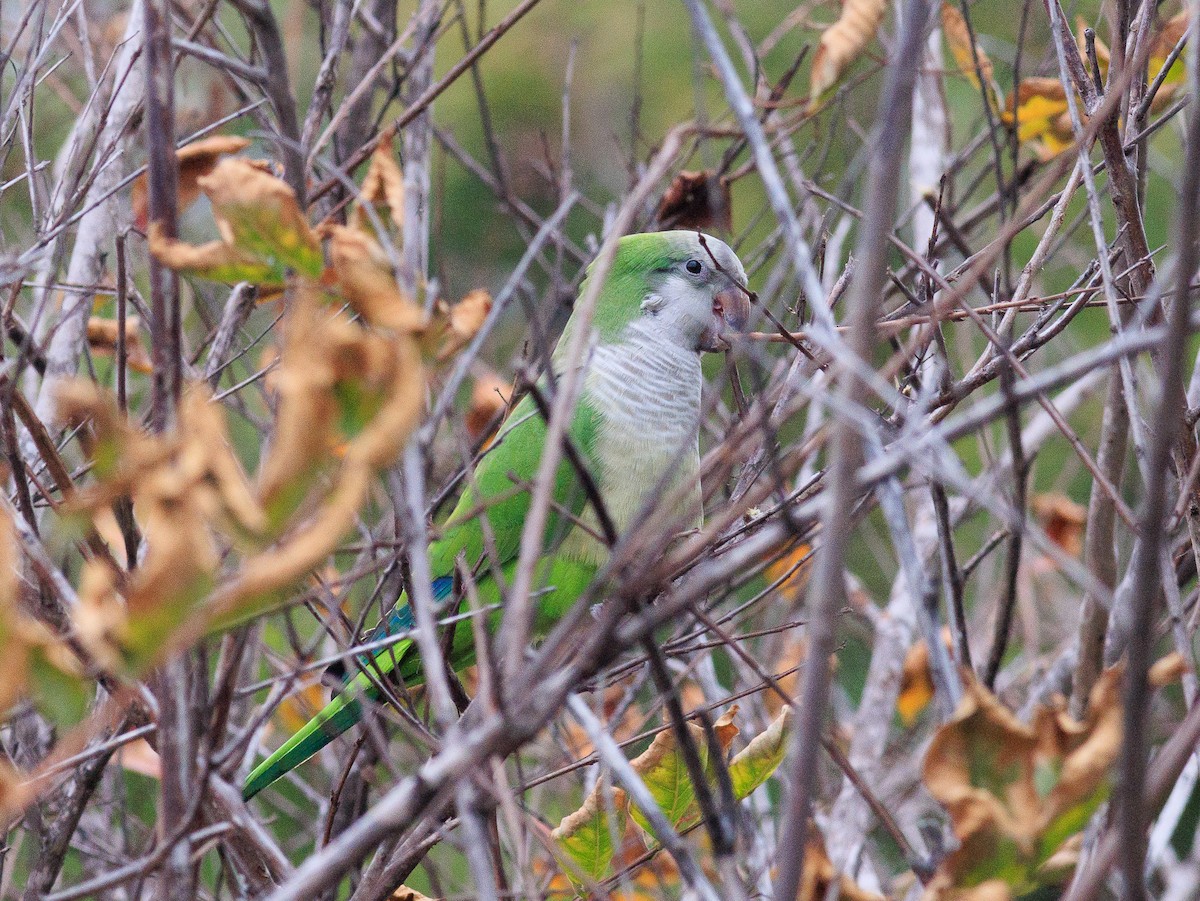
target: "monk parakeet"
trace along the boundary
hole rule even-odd
[[[681,512],[700,524],[699,443],[702,377],[700,353],[728,349],[727,335],[744,327],[750,313],[745,272],[737,256],[723,241],[694,232],[672,231],[622,237],[595,306],[581,389],[568,431],[593,480],[617,534],[627,529],[665,483],[673,497],[688,496],[688,509]],[[528,490],[537,473],[548,428],[532,397],[527,396],[514,407],[429,550],[435,602],[446,603],[452,596],[456,558],[473,568],[482,602],[497,605],[502,599],[495,571],[510,585],[531,496]],[[565,459],[557,470],[553,493],[554,503],[537,572],[541,589],[537,596],[534,634],[545,635],[587,587],[608,553],[574,466]],[[304,761],[360,719],[362,698],[377,699],[379,679],[388,674],[411,687],[423,682],[420,658],[410,637],[359,661],[361,669],[322,711],[250,774],[243,794],[248,799]],[[449,661],[457,670],[471,664],[475,654],[470,628],[458,627],[452,636]],[[404,599],[376,632],[376,638],[412,629],[412,613]],[[558,375],[567,367],[566,350],[580,322],[572,315],[550,360]],[[488,560],[481,517],[487,516],[496,556]],[[580,292],[587,292],[590,271]]]

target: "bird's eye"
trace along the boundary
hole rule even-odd
[[[703,270],[704,267],[702,262],[697,259],[691,259],[686,262],[685,267],[688,272],[692,274],[700,274]]]

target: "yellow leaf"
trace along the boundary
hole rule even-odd
[[[1188,25],[1188,12],[1186,9],[1167,21],[1152,46],[1148,68],[1148,83],[1153,82],[1161,71],[1166,62],[1167,57],[1184,34]],[[1180,54],[1169,70],[1151,104],[1151,112],[1158,112],[1167,106],[1174,98],[1186,79],[1186,54]]]
[[[905,726],[911,726],[919,714],[932,700],[934,688],[929,668],[928,645],[922,640],[913,645],[907,654],[903,665],[901,686],[897,701],[897,710]]]
[[[838,81],[846,69],[862,52],[875,35],[882,21],[886,7],[886,0],[844,0],[840,18],[824,31],[812,64],[809,95],[811,104],[815,106]]]
[[[945,37],[959,70],[975,88],[980,88],[979,72],[983,73],[983,83],[991,87],[994,83],[994,75],[992,63],[977,42],[973,42],[965,19],[957,7],[952,2],[943,2],[942,7],[942,24]]]

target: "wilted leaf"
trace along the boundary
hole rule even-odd
[[[468,435],[472,441],[480,441],[489,426],[493,426],[493,433],[489,437],[494,437],[494,430],[499,428],[496,421],[500,414],[507,406],[511,398],[512,390],[511,384],[490,371],[476,378],[472,391],[470,407],[465,417],[465,424]]]
[[[437,899],[430,898],[415,890],[402,885],[390,897],[390,901],[437,901]]]
[[[1039,524],[1045,531],[1050,539],[1068,554],[1077,557],[1082,551],[1084,526],[1086,522],[1086,509],[1061,493],[1035,494],[1032,500],[1032,508]]]
[[[281,286],[284,278],[284,270],[267,262],[224,241],[214,241],[199,245],[192,245],[182,241],[164,236],[158,223],[151,223],[148,232],[148,245],[150,253],[163,265],[175,271],[189,273],[211,280],[232,284],[243,281],[258,285]]]
[[[786,554],[770,563],[765,569],[764,574],[771,583],[779,582],[778,590],[786,597],[799,598],[805,590],[811,566],[811,547],[802,543]]]
[[[977,42],[972,42],[970,30],[963,15],[955,4],[944,1],[941,12],[943,32],[952,55],[959,70],[977,90],[981,86],[980,72],[992,98],[992,102],[999,106],[1002,96],[995,82],[993,67],[989,58]]]
[[[223,158],[210,173],[198,179],[198,185],[211,200],[219,231],[226,243],[275,267],[288,267],[311,279],[318,279],[324,266],[320,244],[302,211],[290,186],[247,160],[239,158]]]
[[[90,351],[96,355],[111,356],[115,355],[120,326],[117,320],[95,317],[90,317],[87,324],[87,339]],[[152,362],[140,339],[140,320],[134,316],[128,316],[125,323],[126,360],[129,368],[147,375],[152,372]]]
[[[668,821],[674,826],[682,820],[693,803],[695,792],[683,753],[677,743],[673,729],[667,728],[657,734],[648,749],[632,761],[631,765],[645,783],[651,794]],[[707,745],[702,727],[688,722],[688,728],[703,764],[707,762]],[[649,835],[653,835],[653,829],[642,811],[635,805],[631,805],[631,814],[640,828]]]
[[[145,739],[138,739],[121,747],[115,757],[117,764],[124,769],[156,780],[161,779],[162,773],[161,759],[158,754]]]
[[[145,542],[145,553],[136,570],[126,576],[102,560],[88,560],[83,570],[75,619],[80,638],[107,667],[138,673],[166,652],[172,633],[192,616],[212,587],[219,558],[214,527],[249,537],[261,532],[267,523],[225,438],[224,413],[203,386],[190,387],[181,399],[176,430],[164,436],[150,436],[131,426],[118,412],[110,396],[86,382],[68,382],[59,389],[58,410],[70,422],[90,422],[95,436],[87,442],[101,483],[82,492],[71,502],[80,509],[104,511],[116,497],[128,494],[133,499],[133,512]]]
[[[848,66],[857,58],[874,37],[882,21],[886,7],[886,0],[844,0],[840,18],[824,32],[812,63],[809,95],[811,104],[815,106],[838,81]]]
[[[398,229],[403,229],[405,191],[403,174],[395,158],[392,135],[379,142],[372,154],[367,173],[360,191],[362,201],[371,203],[377,211],[385,209]],[[374,230],[370,225],[370,220],[358,202],[352,208],[349,218],[350,227],[373,234]]]
[[[906,726],[911,726],[919,714],[933,699],[934,687],[929,669],[929,656],[927,644],[922,640],[914,644],[907,653],[903,664],[900,690],[897,700],[897,711]]]
[[[396,331],[412,331],[422,328],[426,322],[424,312],[409,299],[401,294],[388,258],[374,238],[364,232],[342,226],[332,226],[328,229],[330,237],[329,247],[333,279],[345,300],[371,325]]]
[[[1019,141],[1030,145],[1039,158],[1045,160],[1052,158],[1074,144],[1074,137],[1064,85],[1056,78],[1035,77],[1021,80],[1015,99],[1011,94],[1000,117],[1005,125],[1016,128]]]
[[[610,793],[602,793],[602,785],[598,782],[580,808],[564,818],[551,834],[561,853],[568,875],[583,882],[598,882],[607,875],[613,857],[623,838],[627,824],[628,808],[625,792],[619,788],[612,788]],[[610,814],[610,803],[615,819]]]
[[[0,644],[5,650],[0,656],[0,711],[7,711],[18,699],[25,685],[27,657],[21,635],[23,617],[19,605],[19,582],[21,567],[14,528],[6,508],[0,508]]]
[[[829,858],[819,829],[810,823],[807,837],[804,865],[796,901],[824,901],[828,898],[835,897],[851,901],[883,901],[882,896],[863,889],[848,876],[839,872]],[[832,889],[836,881],[837,887]]]
[[[1152,45],[1148,67],[1148,83],[1152,82],[1158,77],[1171,51],[1183,36],[1188,27],[1188,11],[1185,4],[1184,10],[1166,22],[1162,30]],[[1151,112],[1158,112],[1171,102],[1186,80],[1186,54],[1180,54],[1171,66],[1151,104]]]
[[[443,310],[444,324],[436,356],[438,362],[444,362],[467,345],[483,325],[492,307],[492,297],[486,290],[477,289],[470,292],[457,303]],[[436,334],[435,327],[430,330]]]
[[[1188,670],[1188,663],[1179,652],[1171,652],[1154,663],[1150,668],[1147,675],[1148,682],[1152,687],[1160,688],[1179,680]]]
[[[212,171],[221,156],[239,152],[250,146],[251,141],[240,136],[212,135],[191,143],[179,149],[175,154],[178,167],[177,204],[180,215],[200,196],[198,179]],[[135,225],[144,233],[148,223],[146,175],[142,174],[134,182],[130,193]]]
[[[731,189],[728,180],[708,170],[680,172],[673,180],[661,199],[656,215],[659,227],[665,229],[679,229],[714,230],[725,233],[732,231]]]
[[[1110,793],[1110,770],[1121,744],[1120,669],[1106,670],[1093,690],[1086,719],[1082,723],[1072,720],[1060,709],[1038,708],[1030,725],[1022,723],[973,678],[966,683],[963,700],[953,719],[936,732],[925,761],[924,781],[931,794],[947,809],[960,847],[945,858],[927,892],[930,899],[975,897],[961,893],[964,889],[983,890],[992,898],[1004,887],[1015,896],[1058,882],[1071,874],[1064,849]]]
[[[751,740],[747,747],[734,756],[729,765],[729,772],[735,799],[745,798],[771,776],[783,760],[786,754],[792,716],[791,707],[785,707],[768,728]]]

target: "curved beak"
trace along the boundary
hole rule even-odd
[[[732,285],[714,295],[712,309],[712,321],[702,336],[700,350],[714,352],[730,350],[732,333],[743,332],[750,318],[750,302],[747,293],[738,286]]]

